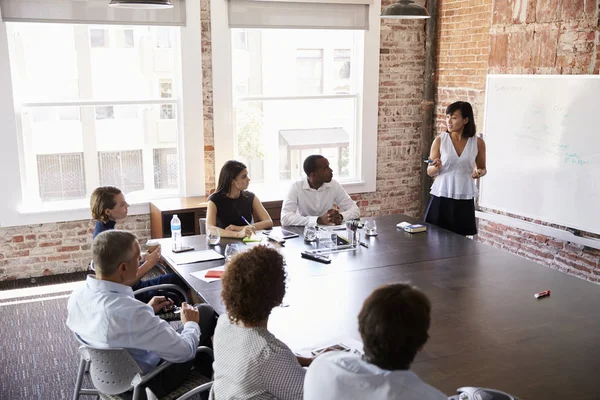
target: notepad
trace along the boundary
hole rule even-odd
[[[421,224],[413,224],[403,227],[403,230],[410,233],[415,233],[422,232],[426,231],[427,227],[425,225]]]
[[[191,272],[190,275],[195,277],[203,281],[208,283],[220,280],[223,273],[225,269],[225,266],[219,266],[221,267],[212,268],[207,270]]]
[[[223,255],[213,250],[201,250],[199,251],[191,251],[177,254],[175,253],[165,254],[165,256],[169,258],[178,265],[188,264],[192,263],[223,259]]]
[[[263,238],[253,235],[250,237],[245,237],[241,240],[245,243],[252,242],[261,242]]]
[[[224,272],[225,271],[217,270],[208,270],[208,271],[205,275],[206,278],[221,278]]]

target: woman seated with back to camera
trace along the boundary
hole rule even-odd
[[[260,245],[234,257],[230,262],[222,278],[222,297],[227,313],[220,316],[218,320],[213,343],[215,361],[213,364],[214,380],[209,399],[216,400],[243,399],[262,399],[301,400],[303,396],[305,369],[301,367],[310,365],[312,359],[295,356],[289,347],[275,337],[267,328],[269,316],[273,308],[281,304],[286,291],[286,277],[283,258],[275,249]]]
[[[272,219],[258,198],[254,193],[247,191],[250,181],[247,168],[242,162],[231,160],[225,163],[220,172],[217,189],[209,198],[206,221],[207,229],[217,227],[221,237],[243,238],[252,235],[257,229],[270,229],[273,225]]]

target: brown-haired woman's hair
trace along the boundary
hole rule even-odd
[[[230,160],[225,163],[221,169],[219,176],[217,188],[214,193],[219,194],[228,195],[231,190],[231,184],[244,169],[247,169],[246,165],[238,161],[234,160]],[[242,191],[242,195],[245,196],[245,195]]]
[[[463,129],[463,136],[468,138],[475,136],[476,132],[476,127],[473,113],[473,109],[470,103],[462,101],[458,101],[449,105],[446,109],[446,115],[452,115],[455,111],[460,110],[461,114],[463,118],[468,118],[469,120],[465,125]]]
[[[250,250],[237,255],[230,261],[222,278],[222,291],[221,296],[226,307],[229,319],[234,323],[241,322],[247,326],[254,326],[266,320],[270,314],[273,308],[280,305],[286,292],[285,284],[286,278],[283,257],[274,249],[260,245]]]
[[[114,208],[116,204],[115,196],[122,193],[120,189],[112,186],[103,186],[95,189],[90,198],[90,208],[93,219],[104,223],[108,222],[109,218],[105,211]]]
[[[363,342],[365,357],[371,363],[383,369],[390,370],[408,370],[417,352],[427,342],[430,323],[431,304],[426,295],[416,288],[410,285],[397,283],[383,286],[375,290],[365,301],[358,317],[359,329]]]

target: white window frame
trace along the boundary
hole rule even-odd
[[[0,199],[0,227],[29,225],[44,223],[82,220],[91,219],[88,199],[48,203],[33,207],[25,205],[26,181],[22,137],[18,111],[13,95],[6,24],[2,20],[0,14],[0,126],[2,130],[0,137],[0,167],[3,171],[2,183],[4,192]],[[175,68],[181,70],[181,80],[179,84],[174,83],[173,92],[181,94],[177,103],[179,176],[179,196],[200,196],[205,194],[204,157],[198,156],[204,152],[202,76],[198,71],[202,71],[202,46],[201,42],[200,1],[186,1],[186,26],[180,28],[180,52],[176,54]],[[144,201],[132,204],[129,211],[130,215],[149,213],[149,203]],[[149,102],[170,103],[171,99],[156,99]],[[138,103],[130,100],[129,102],[111,102],[110,105]]]
[[[359,81],[362,85],[362,91],[358,98],[357,126],[361,127],[356,143],[360,145],[361,152],[357,152],[354,160],[357,172],[357,180],[341,183],[348,193],[358,193],[375,192],[376,188],[378,108],[379,68],[380,20],[381,0],[373,0],[369,6],[369,28],[364,35],[364,53],[363,68]],[[215,179],[217,180],[221,167],[226,161],[234,158],[235,130],[233,122],[232,53],[232,45],[231,30],[228,26],[228,15],[227,0],[210,0],[211,24],[213,82],[213,93],[215,157]],[[271,198],[284,196],[288,187],[269,187],[269,192],[261,196]],[[342,98],[350,95],[338,95],[306,96],[293,96],[289,99],[332,98]],[[349,0],[323,0],[329,3],[349,3]],[[250,100],[254,97],[244,97],[243,100]]]

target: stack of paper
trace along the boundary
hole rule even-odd
[[[201,250],[197,251],[192,251],[181,253],[172,253],[162,254],[166,257],[172,260],[175,264],[180,265],[214,260],[223,259],[224,257],[219,253],[214,250]]]
[[[221,277],[208,277],[205,275],[209,274],[209,276],[214,274],[215,276],[220,274],[214,273],[217,272],[222,272],[225,270],[225,266],[221,266],[219,267],[213,268],[201,271],[196,271],[189,274],[205,282],[209,283],[215,281],[217,281],[221,279]]]

